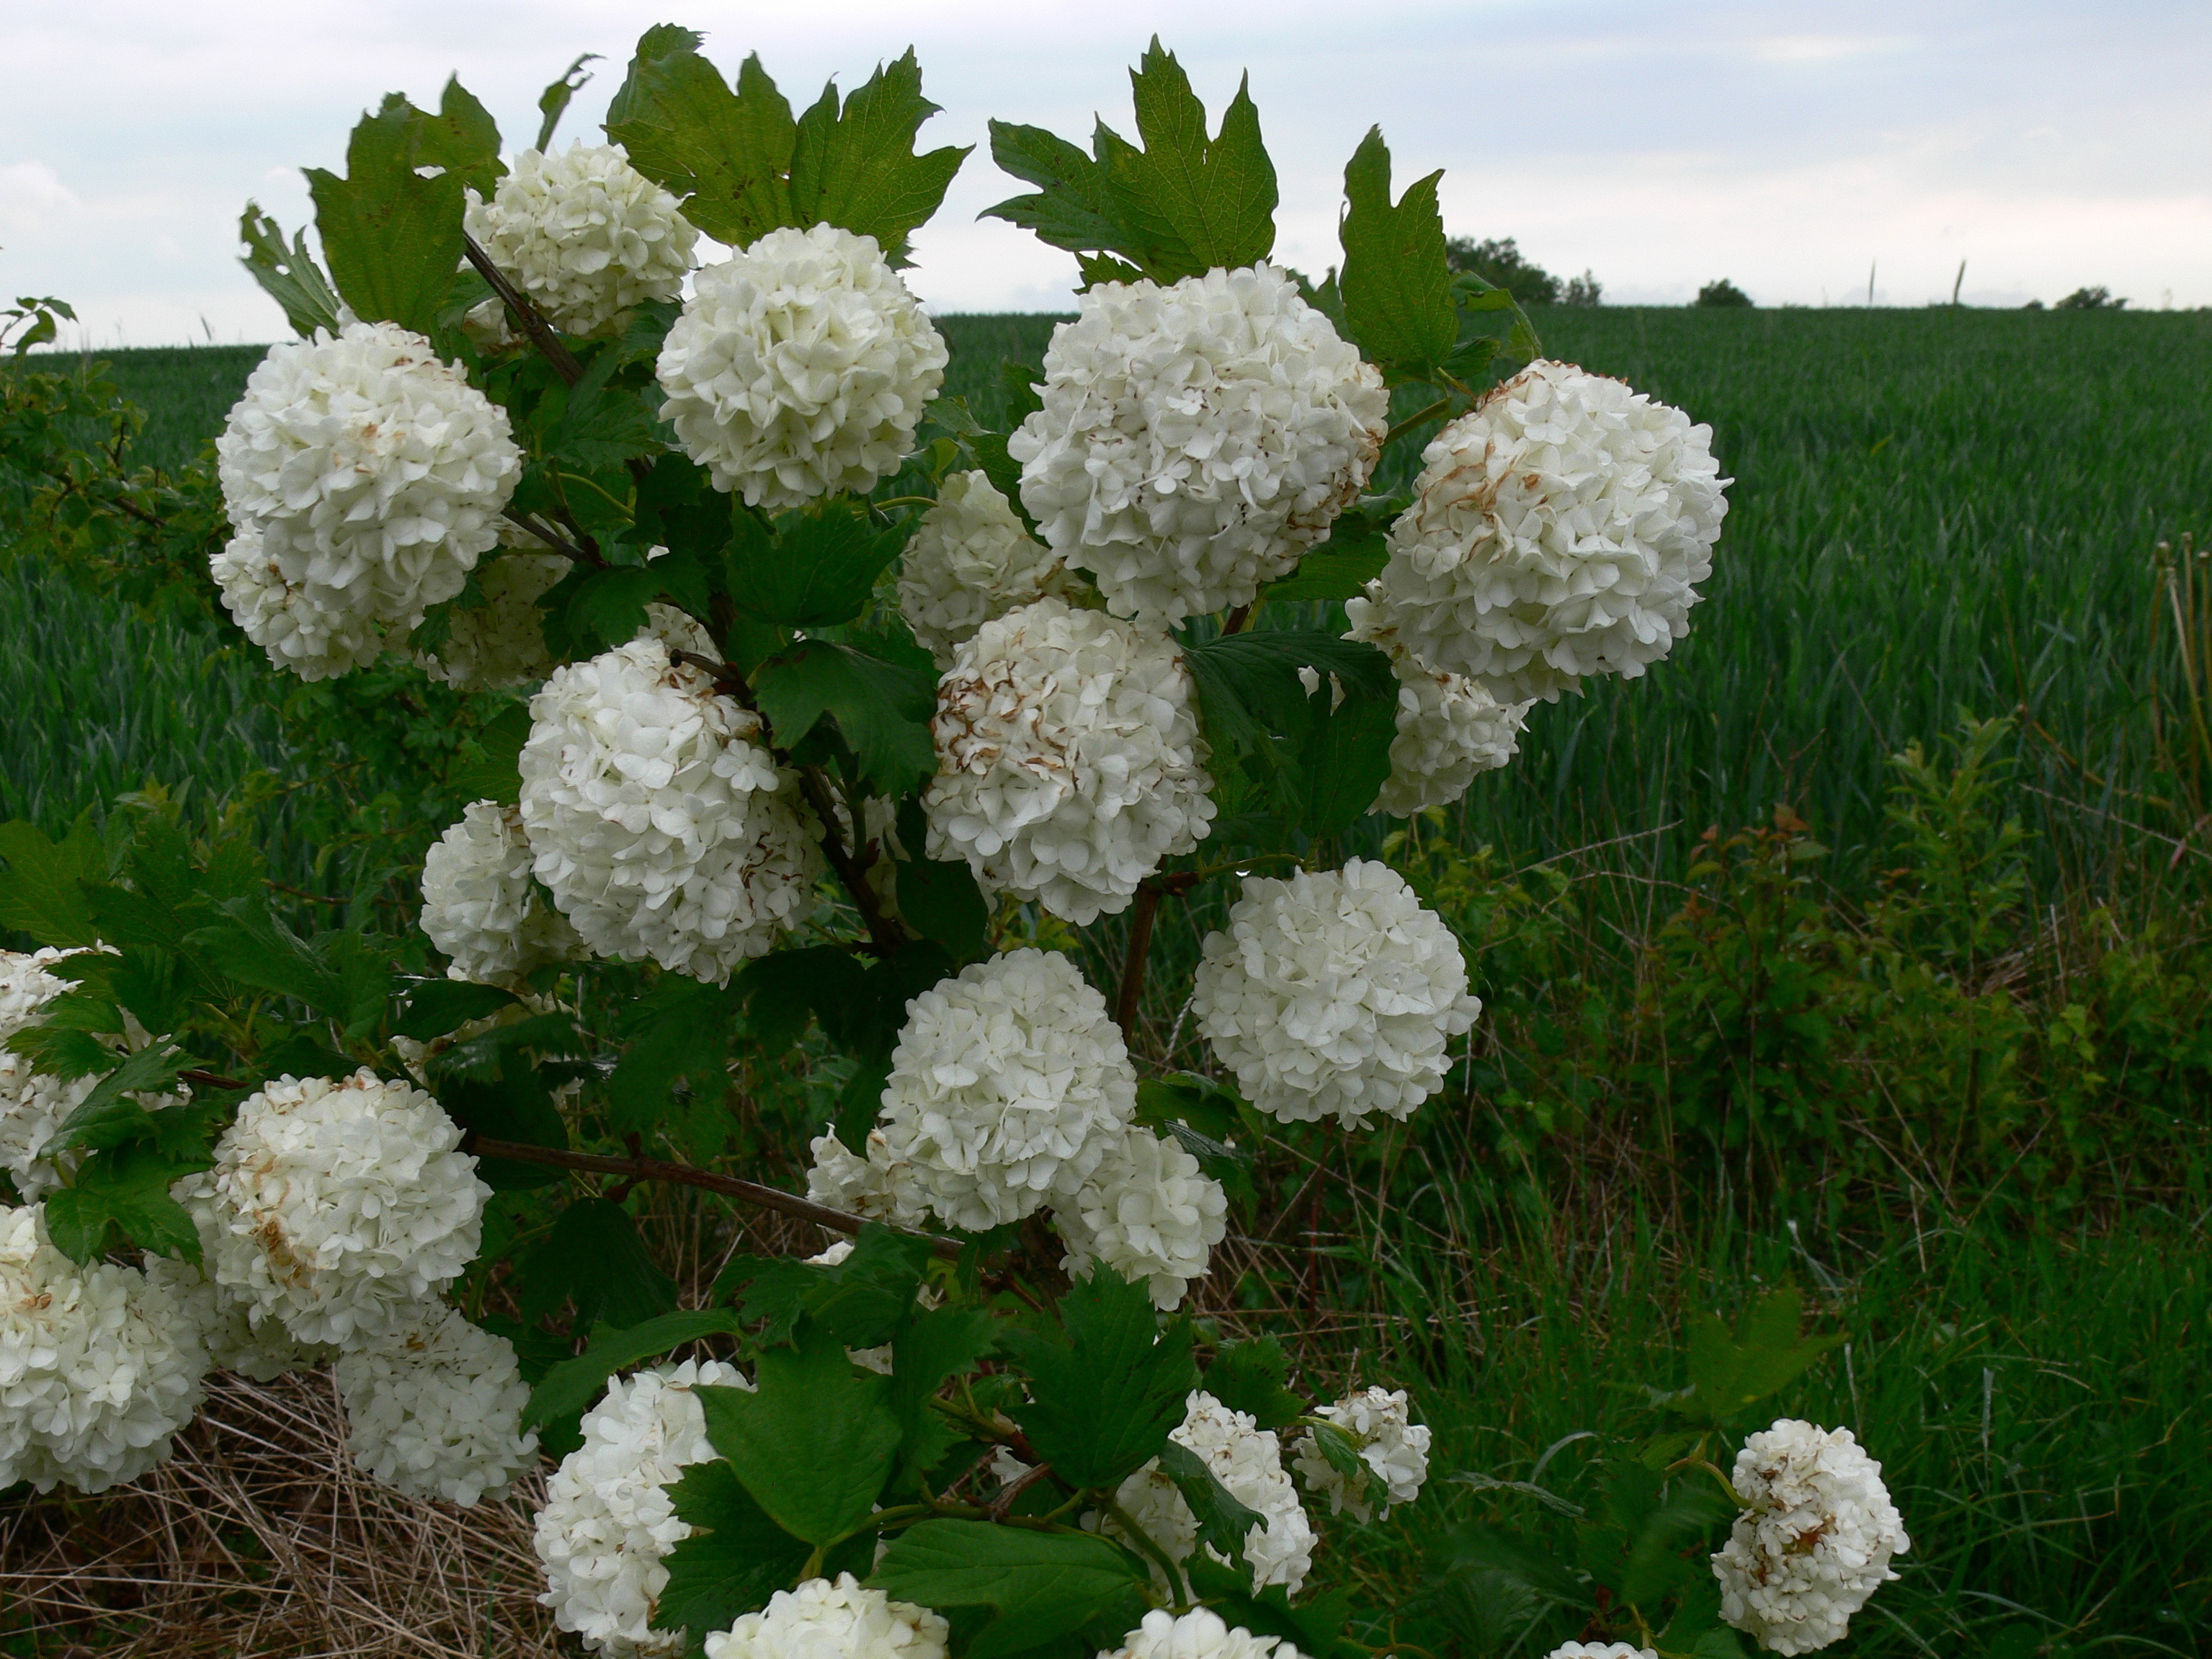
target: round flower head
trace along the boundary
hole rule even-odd
[[[758,741],[762,723],[692,665],[673,663],[659,640],[646,636],[590,660],[558,669],[531,702],[532,732],[520,754],[520,813],[534,855],[534,872],[592,952],[624,960],[652,959],[663,968],[720,984],[739,963],[768,951],[779,932],[811,912],[820,860],[812,816],[799,800],[797,785]]]
[[[242,532],[216,573],[234,611],[279,665],[337,672],[361,659],[373,632],[412,629],[428,607],[456,596],[479,556],[496,543],[500,514],[520,473],[520,454],[510,435],[507,413],[436,357],[428,341],[392,324],[349,323],[337,335],[275,345],[252,374],[217,442],[219,477],[230,517]],[[258,549],[246,541],[248,524],[258,530]],[[274,612],[289,612],[293,631]]]
[[[1392,1506],[1413,1502],[1426,1479],[1431,1431],[1428,1426],[1411,1424],[1406,1391],[1368,1388],[1332,1405],[1318,1407],[1316,1414],[1339,1426],[1352,1440],[1373,1480],[1355,1486],[1322,1455],[1310,1430],[1296,1443],[1292,1462],[1310,1492],[1328,1498],[1332,1515],[1348,1510],[1363,1522],[1371,1518],[1370,1493],[1380,1488],[1385,1517]]]
[[[1339,872],[1297,872],[1286,880],[1250,878],[1224,931],[1208,935],[1194,983],[1192,1009],[1200,1030],[1254,1106],[1285,1121],[1317,1121],[1334,1113],[1347,1128],[1376,1112],[1403,1120],[1441,1085],[1449,1065],[1448,1042],[1468,1030],[1480,1012],[1456,940],[1441,919],[1422,907],[1402,876],[1381,863],[1354,859]]]
[[[809,1144],[812,1162],[808,1175],[808,1200],[848,1213],[902,1226],[914,1226],[926,1218],[929,1206],[913,1165],[891,1158],[885,1133],[880,1127],[869,1132],[865,1158],[855,1155],[832,1133],[817,1136]]]
[[[417,660],[430,678],[464,690],[512,689],[541,681],[555,666],[542,631],[546,614],[535,603],[568,572],[572,562],[562,554],[513,551],[478,568],[477,581],[485,603],[476,606],[457,606],[449,612],[446,639],[432,653],[417,653]]]
[[[1304,1659],[1299,1651],[1282,1637],[1257,1635],[1229,1625],[1212,1609],[1200,1607],[1178,1615],[1160,1608],[1146,1613],[1139,1628],[1127,1633],[1121,1647],[1099,1659]]]
[[[708,1634],[704,1642],[705,1659],[946,1659],[949,1627],[944,1617],[923,1607],[894,1601],[880,1590],[861,1584],[848,1572],[831,1580],[819,1577],[804,1581],[793,1590],[777,1590],[763,1610],[741,1615],[728,1632]]]
[[[443,1289],[478,1252],[483,1206],[491,1190],[475,1176],[476,1159],[457,1151],[463,1132],[430,1096],[405,1084],[382,1081],[366,1067],[344,1079],[280,1078],[246,1099],[216,1144],[213,1168],[178,1182],[175,1194],[194,1215],[210,1275],[251,1308],[256,1322],[275,1316],[301,1341],[343,1343],[378,1337],[416,1315],[416,1304]]]
[[[252,641],[262,647],[272,664],[311,682],[333,678],[374,662],[395,646],[405,628],[349,606],[349,592],[288,577],[282,561],[266,547],[262,525],[250,519],[243,520],[227,544],[210,557],[210,573],[227,611]]]
[[[434,945],[450,957],[448,976],[498,985],[519,981],[543,964],[574,959],[582,954],[582,943],[568,921],[544,900],[532,883],[533,854],[518,808],[488,800],[470,805],[460,822],[448,828],[424,856],[421,926]]]
[[[1366,483],[1388,430],[1388,399],[1380,374],[1299,294],[1286,272],[1264,265],[1191,276],[1165,287],[1151,281],[1097,283],[1079,297],[1078,319],[1058,326],[1044,360],[1043,405],[1009,439],[1009,453],[1023,465],[1022,499],[1050,547],[1069,562],[1093,573],[1113,612],[1159,624],[1251,602],[1262,585],[1286,574]]]
[[[1261,1516],[1246,1534],[1244,1555],[1253,1570],[1255,1593],[1277,1583],[1296,1596],[1310,1571],[1316,1537],[1290,1477],[1281,1466],[1280,1443],[1274,1431],[1261,1430],[1251,1415],[1226,1407],[1208,1393],[1194,1390],[1188,1398],[1186,1418],[1170,1437],[1198,1456],[1229,1493]],[[1116,1495],[1119,1504],[1169,1556],[1181,1563],[1197,1547],[1198,1522],[1182,1493],[1153,1460],[1124,1480]]]
[[[1378,624],[1392,628],[1424,665],[1475,679],[1501,704],[1555,699],[1591,675],[1638,676],[1670,651],[1707,575],[1727,506],[1708,428],[1612,379],[1542,360],[1491,392],[1474,410],[1447,426],[1426,448],[1415,501],[1389,532],[1390,556],[1374,589]]]
[[[1064,956],[1026,948],[975,963],[912,1000],[883,1093],[881,1121],[890,1162],[908,1164],[929,1207],[948,1224],[976,1232],[1033,1213],[1055,1192],[1073,1194],[1092,1172],[1134,1115],[1136,1080],[1122,1038],[1101,996]]]
[[[925,793],[930,858],[963,858],[986,889],[1009,891],[1079,926],[1125,908],[1142,880],[1206,836],[1214,814],[1188,671],[1170,638],[1049,597],[986,623],[958,650],[954,667],[941,679],[932,728],[940,770]]]
[[[650,1622],[670,1577],[665,1558],[695,1529],[677,1516],[666,1487],[690,1465],[714,1458],[696,1387],[751,1385],[735,1367],[712,1360],[690,1361],[611,1381],[603,1399],[580,1419],[581,1445],[565,1458],[546,1484],[547,1503],[536,1516],[534,1544],[550,1586],[542,1599],[561,1629],[576,1633],[592,1651],[617,1659],[641,1656],[673,1659],[689,1648],[685,1632],[652,1630]]]
[[[336,1351],[328,1346],[299,1343],[276,1319],[265,1319],[257,1327],[252,1322],[249,1304],[209,1277],[203,1268],[179,1259],[148,1253],[143,1259],[144,1276],[167,1293],[182,1317],[190,1322],[207,1352],[209,1370],[229,1371],[264,1382],[332,1358]]]
[[[51,1244],[41,1206],[0,1209],[0,1490],[26,1480],[42,1493],[62,1483],[89,1494],[137,1478],[169,1457],[173,1436],[198,1408],[209,1360],[196,1324],[165,1285],[129,1268],[102,1261],[82,1267]]]
[[[1007,501],[981,470],[948,476],[904,552],[897,588],[900,609],[918,642],[931,652],[940,672],[953,665],[957,647],[969,640],[982,623],[1050,594],[1079,605],[1087,591],[1056,555],[1030,537]]]
[[[1546,1659],[1659,1659],[1656,1650],[1624,1642],[1601,1644],[1577,1641],[1567,1643],[1555,1648]]]
[[[521,1380],[513,1345],[471,1323],[457,1310],[430,1302],[384,1339],[341,1353],[334,1368],[356,1465],[374,1480],[411,1496],[473,1506],[482,1496],[502,1496],[514,1477],[529,1465],[538,1437],[522,1431],[520,1419],[531,1390]]]
[[[1111,1144],[1092,1173],[1072,1198],[1054,1204],[1054,1219],[1066,1249],[1061,1266],[1071,1273],[1080,1273],[1092,1261],[1103,1261],[1127,1279],[1147,1282],[1155,1305],[1165,1311],[1180,1305],[1192,1280],[1207,1273],[1211,1251],[1226,1234],[1226,1197],[1221,1187],[1179,1143],[1133,1126]]]
[[[1346,602],[1350,638],[1370,641],[1386,652],[1399,684],[1396,734],[1390,750],[1392,769],[1371,811],[1406,817],[1431,806],[1449,805],[1463,797],[1477,775],[1506,766],[1514,758],[1530,703],[1502,706],[1480,685],[1461,675],[1431,671],[1406,649],[1393,629],[1376,622],[1377,604],[1371,597],[1356,597]]]
[[[1911,1542],[1881,1478],[1881,1464],[1868,1456],[1848,1429],[1826,1431],[1802,1420],[1784,1419],[1747,1438],[1733,1467],[1732,1485],[1751,1506],[1735,1522],[1729,1538],[1711,1560],[1722,1592],[1722,1618],[1773,1652],[1795,1656],[1826,1647],[1844,1638],[1850,1620],[1882,1584],[1899,1576],[1889,1567],[1893,1556],[1907,1553]]]
[[[740,493],[747,504],[778,513],[836,491],[864,491],[899,469],[925,407],[941,386],[948,349],[919,304],[884,258],[874,238],[819,224],[771,231],[724,263],[704,267],[658,359],[658,377],[667,395],[662,411],[690,459],[709,468],[715,489]]]
[[[570,335],[587,335],[617,327],[623,313],[645,300],[675,300],[691,266],[697,231],[680,215],[678,198],[633,168],[620,146],[578,143],[549,154],[530,149],[519,154],[488,204],[470,191],[465,227],[499,269],[521,289],[555,328]]]

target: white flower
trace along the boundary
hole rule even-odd
[[[1054,1219],[1066,1247],[1062,1267],[1073,1274],[1094,1260],[1103,1261],[1127,1279],[1147,1282],[1155,1304],[1164,1311],[1181,1304],[1191,1280],[1206,1274],[1211,1250],[1226,1234],[1226,1197],[1219,1183],[1204,1173],[1197,1159],[1176,1141],[1133,1126],[1114,1142],[1073,1198],[1054,1205]]]
[[[1126,1634],[1122,1646],[1099,1659],[1304,1659],[1297,1650],[1281,1637],[1258,1635],[1229,1625],[1213,1610],[1200,1606],[1178,1616],[1161,1608],[1146,1613],[1139,1628]]]
[[[1337,1425],[1352,1440],[1361,1461],[1383,1488],[1382,1513],[1386,1518],[1390,1507],[1414,1501],[1426,1479],[1431,1429],[1410,1422],[1407,1392],[1370,1387],[1334,1404],[1318,1407],[1315,1414]],[[1367,1486],[1354,1492],[1351,1483],[1320,1451],[1311,1430],[1295,1442],[1293,1464],[1310,1492],[1328,1498],[1332,1515],[1348,1510],[1363,1522],[1371,1517]]]
[[[1656,1650],[1624,1642],[1607,1644],[1570,1642],[1555,1648],[1546,1659],[1659,1659]]]
[[[213,1168],[178,1182],[174,1194],[194,1215],[209,1274],[251,1308],[256,1322],[274,1316],[301,1342],[344,1342],[381,1335],[457,1276],[478,1251],[483,1206],[491,1190],[475,1176],[476,1159],[457,1150],[463,1133],[430,1096],[405,1084],[383,1081],[365,1068],[343,1079],[280,1078],[248,1097],[216,1144]]]
[[[592,951],[607,957],[653,960],[664,968],[719,984],[739,963],[768,951],[778,933],[811,914],[821,862],[812,815],[799,800],[796,779],[781,772],[758,739],[762,723],[690,664],[673,664],[659,640],[646,638],[556,672],[531,702],[532,732],[520,754],[520,813],[534,855],[534,872]]]
[[[200,1402],[209,1358],[190,1314],[177,1305],[168,1287],[132,1269],[102,1261],[82,1267],[50,1243],[42,1205],[0,1209],[0,1489],[27,1480],[43,1493],[63,1483],[94,1494],[139,1476],[168,1458],[174,1433],[189,1421]]]
[[[518,154],[488,204],[471,190],[464,218],[466,231],[556,329],[571,335],[588,335],[617,324],[622,313],[644,300],[675,300],[691,266],[697,231],[679,213],[678,198],[631,167],[621,146],[587,146],[580,141],[548,155],[532,149]]]
[[[1006,499],[980,470],[948,476],[904,552],[897,586],[900,610],[919,643],[932,653],[940,672],[952,665],[957,646],[969,639],[982,623],[1050,594],[1079,605],[1088,591],[1057,556],[1030,537]]]
[[[1214,811],[1188,671],[1170,639],[1050,597],[983,624],[958,650],[954,667],[941,679],[932,729],[940,769],[924,793],[931,858],[964,858],[984,886],[1036,901],[1054,915],[1080,925],[1126,908],[1141,881],[1170,858],[1190,852],[1208,831]]]
[[[287,577],[281,560],[266,548],[262,525],[250,519],[242,521],[229,541],[210,558],[210,572],[227,610],[247,638],[263,648],[272,664],[311,682],[333,678],[371,664],[396,645],[405,627],[349,607],[349,593]]]
[[[348,324],[337,336],[276,344],[252,374],[217,442],[219,477],[237,538],[214,567],[234,613],[276,664],[319,676],[341,672],[381,650],[383,635],[413,629],[428,607],[457,595],[480,556],[496,543],[500,514],[521,471],[506,412],[436,357],[428,341],[392,324]]]
[[[69,1079],[35,1071],[31,1058],[7,1051],[9,1039],[46,1019],[48,1005],[80,981],[52,972],[56,964],[86,951],[46,948],[27,954],[0,951],[0,1163],[25,1200],[36,1200],[74,1174],[84,1153],[77,1148],[48,1157],[43,1150],[102,1080],[99,1074]],[[150,1037],[127,1011],[123,1012],[124,1031],[97,1039],[120,1056],[144,1048]],[[172,1094],[135,1093],[130,1097],[152,1111],[189,1099],[190,1091],[181,1085]]]
[[[928,1203],[913,1164],[892,1159],[884,1132],[878,1127],[868,1133],[865,1158],[853,1154],[833,1133],[816,1137],[809,1145],[812,1161],[808,1176],[808,1197],[811,1201],[864,1218],[911,1228],[927,1219]]]
[[[514,1347],[507,1340],[483,1330],[452,1307],[429,1302],[409,1322],[379,1340],[341,1352],[334,1368],[356,1465],[374,1480],[414,1497],[441,1498],[468,1508],[484,1496],[498,1497],[529,1463],[538,1440],[520,1426],[531,1390],[521,1380]]]
[[[842,1573],[834,1580],[816,1577],[772,1595],[764,1609],[740,1616],[729,1632],[709,1634],[704,1643],[705,1659],[946,1659],[949,1626],[940,1615],[925,1607],[890,1599],[884,1592],[860,1583],[850,1573]]]
[[[684,1632],[652,1630],[649,1624],[669,1577],[665,1558],[694,1529],[677,1516],[666,1487],[688,1467],[715,1457],[695,1387],[751,1385],[734,1366],[710,1360],[690,1361],[611,1381],[603,1399],[581,1419],[582,1444],[567,1456],[547,1482],[547,1503],[536,1516],[534,1543],[550,1585],[542,1599],[561,1629],[577,1633],[592,1650],[612,1659],[673,1659],[689,1646]]]
[[[1346,637],[1372,641],[1386,653],[1399,684],[1396,735],[1389,752],[1393,768],[1371,811],[1407,817],[1427,807],[1448,805],[1462,798],[1478,774],[1505,767],[1514,757],[1531,702],[1501,706],[1481,685],[1461,675],[1440,672],[1427,667],[1405,648],[1395,630],[1378,622],[1379,602],[1371,597],[1355,597],[1346,604],[1352,627]],[[1369,584],[1369,596],[1379,592],[1379,582]]]
[[[1706,427],[1612,379],[1542,360],[1490,392],[1474,410],[1447,426],[1426,448],[1416,500],[1389,532],[1390,556],[1375,589],[1379,624],[1393,628],[1424,665],[1475,679],[1501,704],[1558,697],[1590,675],[1613,673],[1633,678],[1669,652],[1707,575],[1727,505]]]
[[[250,1304],[207,1276],[203,1268],[179,1259],[148,1253],[143,1258],[143,1270],[149,1281],[164,1287],[182,1317],[191,1321],[207,1352],[210,1370],[231,1371],[264,1382],[294,1371],[315,1365],[336,1354],[333,1346],[298,1342],[277,1319],[265,1319],[257,1327],[252,1320]]]
[[[908,1164],[931,1209],[951,1226],[978,1231],[1031,1214],[1055,1192],[1073,1194],[1091,1174],[1134,1115],[1136,1079],[1122,1038],[1101,996],[1063,955],[1024,948],[971,965],[910,1001],[883,1094],[881,1122],[890,1163]]]
[[[512,551],[478,568],[478,586],[486,603],[474,607],[456,606],[449,612],[447,637],[433,653],[417,653],[417,660],[430,678],[463,690],[509,689],[535,684],[555,666],[542,631],[546,613],[535,602],[573,568],[567,556],[556,553]],[[501,542],[516,546],[517,532],[502,531]]]
[[[1440,1087],[1449,1066],[1448,1042],[1471,1029],[1481,1003],[1467,992],[1468,972],[1456,940],[1441,919],[1422,907],[1402,876],[1381,863],[1354,859],[1339,872],[1297,872],[1286,880],[1250,878],[1224,931],[1207,936],[1194,980],[1192,1008],[1198,1027],[1254,1106],[1285,1121],[1316,1121],[1334,1113],[1347,1128],[1376,1112],[1402,1120]]]
[[[1849,1620],[1882,1584],[1897,1577],[1889,1563],[1911,1547],[1900,1518],[1881,1478],[1881,1464],[1867,1455],[1849,1429],[1826,1431],[1803,1420],[1783,1419],[1747,1437],[1732,1470],[1732,1484],[1750,1506],[1735,1522],[1729,1540],[1711,1559],[1722,1590],[1722,1618],[1770,1650],[1792,1656],[1826,1647],[1846,1635]]]
[[[449,977],[502,985],[520,980],[544,964],[575,959],[582,954],[582,943],[567,920],[543,899],[532,883],[533,855],[518,808],[484,799],[469,805],[461,821],[449,827],[424,856],[421,926],[434,945],[450,957]]]
[[[1202,1389],[1188,1395],[1186,1419],[1170,1437],[1198,1456],[1231,1495],[1261,1517],[1247,1533],[1244,1554],[1254,1572],[1255,1592],[1279,1583],[1296,1596],[1310,1570],[1316,1537],[1289,1475],[1281,1466],[1280,1443],[1274,1431],[1260,1430],[1253,1416],[1229,1408]],[[1179,1490],[1158,1468],[1155,1459],[1124,1480],[1116,1495],[1119,1504],[1170,1557],[1180,1563],[1197,1547],[1197,1520]],[[1106,1530],[1117,1530],[1109,1519]]]
[[[1326,316],[1304,302],[1286,272],[1267,265],[1194,276],[1164,287],[1151,281],[1097,283],[1079,297],[1079,319],[1057,327],[1044,360],[1043,405],[1009,439],[1009,453],[1023,465],[1022,499],[1053,550],[1094,574],[1113,612],[1159,624],[1251,602],[1261,586],[1288,573],[1365,484],[1387,432],[1389,400],[1379,373],[1340,337]]]
[[[667,395],[662,411],[690,459],[710,468],[715,488],[741,493],[747,504],[780,512],[838,490],[866,491],[902,464],[923,410],[941,384],[949,353],[940,336],[870,237],[818,224],[771,231],[729,259],[698,271],[692,296],[667,337],[658,362],[658,377]]]

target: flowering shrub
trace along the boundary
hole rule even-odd
[[[469,805],[424,858],[416,975],[366,927],[298,932],[272,911],[252,860],[150,809],[53,843],[24,824],[0,828],[0,921],[43,948],[0,966],[0,1142],[21,1205],[0,1215],[0,1478],[100,1490],[157,1463],[217,1365],[267,1376],[331,1359],[361,1467],[402,1491],[471,1504],[562,1446],[536,1532],[554,1617],[600,1654],[1354,1656],[1396,1610],[1355,1610],[1330,1523],[1374,1522],[1420,1499],[1431,1446],[1404,1388],[1309,1401],[1272,1341],[1215,1342],[1190,1311],[1270,1121],[1367,1130],[1436,1094],[1480,1009],[1456,938],[1393,868],[1340,850],[1361,818],[1446,805],[1513,755],[1530,703],[1664,657],[1708,572],[1724,504],[1704,427],[1617,384],[1545,359],[1510,297],[1449,268],[1431,175],[1394,198],[1379,131],[1347,167],[1341,270],[1319,286],[1272,263],[1277,188],[1249,96],[1209,125],[1176,59],[1154,46],[1134,76],[1143,149],[1101,129],[1093,157],[1037,129],[994,126],[994,159],[1038,188],[993,210],[1077,255],[1085,289],[1017,430],[993,432],[941,390],[947,350],[899,272],[966,151],[913,149],[929,106],[911,55],[796,116],[756,59],[730,85],[682,28],[643,37],[599,145],[502,157],[491,118],[456,82],[434,117],[395,96],[355,131],[346,177],[313,173],[322,262],[248,213],[249,264],[303,337],[270,350],[217,446],[231,535],[211,567],[234,617],[277,669],[321,680],[397,655],[455,685],[525,690],[485,732]],[[1736,1462],[1737,1520],[1703,1601],[1685,1591],[1684,1523],[1707,1522],[1723,1422],[1808,1358],[1792,1309],[1742,1344],[1698,1336],[1688,1421],[1571,1583],[1611,1632],[1706,1654],[1722,1618],[1787,1653],[1832,1638],[1906,1541],[1852,1437],[1784,1422]],[[813,1124],[806,1198],[666,1160],[678,1088],[710,1119],[733,1065],[776,1065],[813,1027],[850,1069]],[[842,1242],[810,1257],[733,1260],[699,1306],[679,1309],[617,1192],[570,1199],[564,1171],[696,1184],[819,1223]],[[1220,1079],[1163,1080],[1133,1032],[1160,903],[1242,881],[1188,999]],[[1016,915],[1077,927],[1131,912],[1115,1002]],[[450,1298],[496,1231],[520,1319],[497,1332]],[[584,987],[626,1003],[608,1035],[581,1012]]]

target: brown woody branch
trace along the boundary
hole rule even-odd
[[[848,1234],[858,1233],[866,1220],[765,1185],[665,1160],[638,1156],[623,1157],[578,1152],[470,1134],[464,1139],[462,1149],[481,1158],[494,1158],[626,1178],[664,1182],[697,1188]],[[913,1236],[927,1238],[937,1255],[956,1259],[963,1249],[957,1241],[916,1232]]]
[[[505,508],[501,516],[549,547],[576,562],[600,568],[605,566],[605,559],[593,551],[568,542],[545,526],[533,516]]]
[[[581,378],[582,368],[527,296],[514,286],[474,240],[464,233],[464,256],[504,304],[532,345],[547,361],[565,384],[573,386]]]
[[[1147,879],[1139,885],[1118,994],[1116,1019],[1127,1045],[1133,1047],[1149,952],[1160,899],[1170,894],[1182,897],[1201,878],[1197,872],[1183,872]]]

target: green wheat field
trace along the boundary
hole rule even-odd
[[[2212,1653],[2212,909],[2155,708],[2179,681],[2156,550],[2212,532],[2212,313],[1547,308],[1536,313],[1547,353],[1619,376],[1707,422],[1734,489],[1714,575],[1687,641],[1646,678],[1535,709],[1514,767],[1482,781],[1439,836],[1455,869],[1556,875],[1479,945],[1476,988],[1527,1047],[1358,1154],[1343,1200],[1238,1296],[1262,1320],[1297,1300],[1350,1308],[1338,1339],[1365,1371],[1409,1385],[1437,1435],[1435,1486],[1403,1517],[1344,1534],[1386,1598],[1418,1581],[1419,1553],[1469,1519],[1534,1528],[1567,1551],[1595,1481],[1587,1433],[1631,1421],[1689,1305],[1733,1310],[1760,1285],[1799,1283],[1850,1344],[1778,1400],[1784,1413],[1863,1425],[1915,1541],[1838,1654],[2037,1656]],[[1651,1057],[1620,1036],[1656,995],[1651,941],[1682,903],[1700,834],[1765,823],[1786,803],[1826,850],[1814,891],[1826,915],[1865,917],[1893,888],[1894,752],[1998,715],[2015,721],[1996,808],[2027,832],[2011,937],[1960,996],[2018,1011],[2020,1155],[1953,1178],[1931,1128],[1922,1161],[1861,1155],[1876,1107],[1807,1034],[1776,1066],[1828,1127],[1708,1143],[1663,1086],[1621,1081]],[[283,768],[272,676],[212,629],[135,616],[25,563],[0,566],[0,818],[29,816],[50,829],[148,780],[218,798],[252,770]],[[218,428],[258,348],[114,353],[115,376],[150,416],[139,459],[181,466]],[[2118,995],[2068,978],[2097,940],[2126,940],[2176,1055],[2154,1076],[2065,1060],[2060,1027],[2077,1005],[2119,1030]],[[1041,357],[1050,318],[947,317],[951,384],[988,420],[1002,406],[1000,362]],[[1466,1653],[1532,1659],[1579,1632],[1505,1585],[1458,1610]],[[1872,973],[1846,943],[1802,952],[1844,980]],[[1937,1039],[1889,1031],[1862,1044],[1927,1042],[1930,1101],[1944,1091]],[[1504,915],[1494,884],[1464,915]],[[1768,1204],[1736,1201],[1756,1182],[1782,1194]]]

